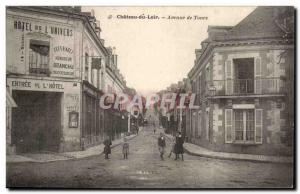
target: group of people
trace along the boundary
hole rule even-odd
[[[128,138],[124,137],[122,147],[122,152],[124,159],[128,159],[129,151],[129,142],[128,144],[127,139]],[[109,147],[113,144],[112,143],[110,139],[106,139],[104,142],[104,149],[105,159],[109,159],[108,155],[111,154],[111,147]]]
[[[177,132],[176,136],[173,136],[172,139],[172,143],[171,150],[168,157],[170,158],[173,152],[175,155],[175,160],[179,159],[179,155],[181,155],[182,162],[184,159],[184,155],[183,157],[184,150],[183,146],[184,140],[182,135],[181,132]],[[160,133],[160,135],[158,139],[158,145],[161,159],[164,160],[165,149],[166,147],[166,142],[165,137],[163,133]],[[124,137],[122,147],[122,152],[124,159],[128,159],[129,151],[129,144],[126,137]],[[108,155],[111,154],[111,147],[112,143],[110,139],[106,139],[104,142],[104,149],[105,159],[109,159]]]
[[[169,159],[171,156],[173,152],[175,155],[175,160],[179,159],[179,155],[181,155],[182,161],[184,160],[184,155],[183,157],[184,150],[183,146],[184,140],[182,136],[181,132],[177,132],[176,136],[173,136],[172,141],[172,145],[171,150],[169,154]],[[166,145],[166,141],[163,133],[160,133],[160,137],[158,139],[158,145],[161,159],[164,160],[164,156]]]

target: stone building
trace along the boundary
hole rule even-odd
[[[200,108],[196,110],[190,110],[187,119],[187,135],[190,142],[217,151],[257,154],[266,154],[271,155],[292,154],[294,126],[294,84],[294,9],[290,7],[259,7],[235,26],[208,26],[208,38],[201,42],[201,49],[196,49],[195,65],[189,72],[193,93],[197,94],[196,103]]]
[[[123,78],[116,68],[108,72],[108,62],[110,58],[110,52],[104,45],[104,41],[100,35],[101,31],[100,24],[91,12],[81,12],[81,7],[7,7],[6,14],[6,47],[7,93],[15,102],[17,107],[13,107],[7,117],[7,147],[8,153],[36,152],[47,151],[61,152],[79,150],[101,143],[105,135],[104,125],[105,121],[104,112],[99,106],[99,100],[102,94],[107,91],[108,76],[121,80],[122,89],[126,84]]]
[[[162,90],[157,93],[160,97],[161,100],[164,94],[170,95],[166,98],[171,99],[171,93],[175,93],[176,94],[175,105],[173,108],[170,107],[171,103],[167,101],[164,107],[160,107],[159,114],[159,118],[160,124],[164,129],[165,127],[165,132],[172,134],[176,134],[176,132],[180,131],[185,137],[186,130],[186,126],[190,123],[186,123],[186,117],[188,110],[191,90],[190,81],[188,78],[184,78],[182,81],[178,81],[176,84],[172,84],[164,90]],[[185,108],[180,108],[180,96],[181,94],[185,94],[188,95],[184,97],[184,104]]]

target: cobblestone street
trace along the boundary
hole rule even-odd
[[[164,161],[160,160],[157,144],[157,139],[159,131],[154,134],[152,127],[148,127],[139,133],[137,137],[130,140],[130,154],[128,160],[124,160],[121,151],[121,146],[113,147],[111,158],[107,160],[101,155],[75,160],[62,161],[43,163],[31,163],[7,164],[7,187],[53,187],[58,188],[62,187],[67,188],[185,188],[217,188],[221,187],[238,188],[245,188],[260,187],[264,188],[277,187],[292,187],[292,182],[293,172],[291,164],[258,163],[252,162],[211,159],[192,156],[185,154],[185,160],[174,161],[174,155],[170,158],[167,157],[170,149],[170,142],[167,142],[167,148]]]

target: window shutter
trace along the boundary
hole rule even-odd
[[[202,110],[198,111],[198,137],[201,137],[202,129],[201,117],[202,115],[201,116],[201,111]]]
[[[232,136],[233,128],[233,120],[232,115],[233,117],[232,109],[225,109],[225,143],[231,143],[233,140],[233,134]]]
[[[232,94],[233,92],[233,79],[232,81],[233,76],[232,73],[233,75],[232,70],[233,72],[232,67],[232,62],[231,60],[227,60],[225,63],[225,77],[226,81],[225,86],[226,84],[225,88],[226,94]]]
[[[261,144],[262,142],[262,128],[263,114],[263,110],[261,109],[256,109],[255,112],[255,143],[257,143]]]
[[[254,60],[255,66],[255,93],[257,94],[261,94],[262,92],[262,85],[261,74],[262,76],[261,59],[259,58],[255,58],[255,62]]]

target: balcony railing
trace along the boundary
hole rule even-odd
[[[259,94],[277,94],[284,93],[284,80],[283,80],[279,78],[258,78],[254,79],[240,79],[218,80],[214,80],[207,83],[206,94],[208,96],[238,95]]]
[[[29,69],[29,73],[34,74],[40,74],[49,76],[50,72],[48,68],[34,68],[30,67]]]

